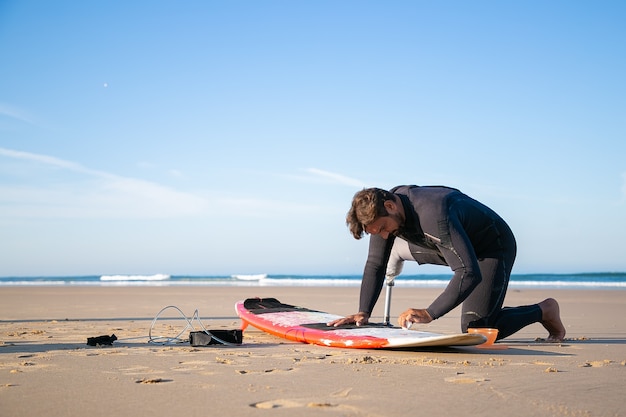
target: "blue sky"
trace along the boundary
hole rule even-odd
[[[434,2],[420,1],[275,1],[91,2],[3,0],[0,9],[0,276],[167,273],[177,275],[256,273],[337,274],[362,272],[368,239],[357,241],[348,234],[344,219],[354,193],[365,186],[388,188],[401,184],[454,186],[498,211],[515,231],[519,249],[514,273],[626,271],[626,3],[619,1]],[[404,273],[446,273],[446,268],[407,266]]]

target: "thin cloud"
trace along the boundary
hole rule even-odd
[[[261,218],[274,217],[278,215],[286,215],[290,213],[294,213],[317,215],[324,213],[333,213],[335,208],[319,204],[309,204],[292,201],[276,200],[271,200],[255,198],[225,197],[221,197],[216,200],[217,204],[229,208],[229,214],[241,217],[246,217]]]
[[[0,148],[0,155],[16,159],[29,161],[43,164],[86,174],[97,176],[109,176],[109,174],[87,169],[79,164],[57,158],[50,156],[19,151],[4,148]]]
[[[170,169],[169,171],[168,169],[168,174],[173,177],[178,178],[184,178],[184,174],[180,171],[176,169]]]
[[[137,163],[137,167],[144,170],[151,170],[160,169],[159,166],[158,166],[153,163],[145,161],[141,161]],[[165,173],[170,176],[176,178],[184,178],[185,176],[183,172],[178,169],[174,168],[166,169]]]
[[[78,181],[64,182],[53,187],[32,185],[4,185],[0,194],[0,209],[6,214],[21,217],[25,216],[58,217],[144,217],[159,218],[192,215],[204,213],[208,206],[208,200],[192,194],[175,190],[150,181],[126,177],[88,168],[76,163],[51,156],[0,148],[0,156],[31,162],[82,174]]]
[[[315,168],[310,168],[305,171],[317,177],[322,178],[329,181],[337,184],[351,186],[359,187],[363,187],[366,185],[362,181],[339,174]]]
[[[16,120],[30,124],[34,124],[33,123],[31,116],[24,111],[16,107],[8,105],[4,103],[0,103],[0,116],[8,117]]]

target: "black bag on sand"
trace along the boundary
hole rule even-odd
[[[111,336],[105,335],[94,337],[88,337],[87,340],[87,345],[92,346],[103,346],[108,345],[108,346],[112,345],[115,340],[117,340],[117,338],[114,333]]]
[[[242,344],[243,334],[242,330],[237,329],[233,330],[217,330],[197,331],[190,332],[189,339],[190,344],[195,347],[214,345],[238,345]]]

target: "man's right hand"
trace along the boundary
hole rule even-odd
[[[355,324],[359,326],[367,324],[370,315],[363,312],[359,312],[359,313],[347,316],[343,318],[337,319],[327,323],[328,326],[338,327],[339,326],[349,324]]]

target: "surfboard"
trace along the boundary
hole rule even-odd
[[[363,326],[347,325],[336,327],[327,326],[328,322],[343,317],[338,315],[282,303],[274,298],[250,298],[236,303],[235,308],[238,315],[241,319],[243,329],[250,325],[258,329],[281,338],[293,341],[331,347],[366,349],[385,349],[419,347],[469,346],[483,344],[487,339],[481,334],[442,334],[394,327],[382,324],[372,323]]]

